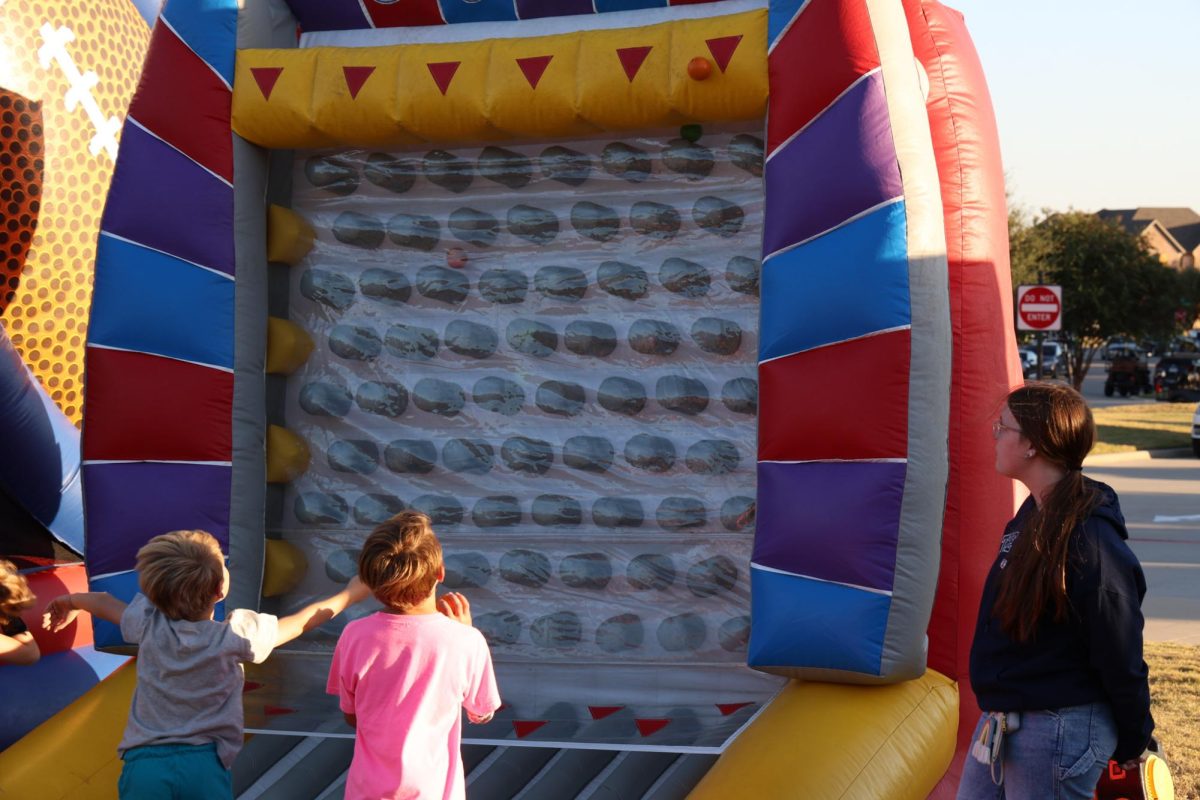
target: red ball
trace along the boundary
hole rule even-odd
[[[689,61],[687,67],[688,74],[693,80],[702,81],[708,78],[712,72],[712,65],[709,60],[701,56],[697,56]]]
[[[447,265],[452,268],[459,269],[464,268],[469,260],[468,254],[460,248],[452,248],[447,250],[446,259]]]

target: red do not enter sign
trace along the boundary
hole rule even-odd
[[[1045,331],[1050,330],[1061,330],[1062,310],[1062,287],[1057,285],[1027,285],[1018,287],[1017,298],[1017,326],[1019,330]]]

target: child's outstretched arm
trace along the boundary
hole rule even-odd
[[[57,597],[47,606],[43,616],[43,628],[55,632],[63,630],[77,617],[80,611],[85,611],[94,617],[120,626],[122,615],[126,607],[125,603],[104,592],[89,592],[68,594]]]
[[[313,603],[290,615],[278,618],[278,632],[275,648],[296,638],[302,634],[327,622],[353,604],[360,602],[370,596],[370,591],[357,576],[347,584],[345,589],[330,597]]]
[[[40,657],[40,648],[30,632],[24,631],[14,635],[0,634],[0,664],[31,665],[37,662]]]

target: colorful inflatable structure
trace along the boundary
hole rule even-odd
[[[0,5],[0,443],[0,556],[20,566],[41,602],[24,615],[43,656],[35,667],[0,666],[0,746],[7,747],[95,686],[127,658],[96,651],[88,624],[54,636],[40,630],[41,607],[57,593],[86,590],[79,422],[81,417],[84,346],[94,261],[95,236],[117,153],[117,140],[150,32],[145,22],[127,2],[70,3],[30,0]]]
[[[212,530],[230,555],[231,604],[287,613],[350,578],[360,541],[375,523],[408,506],[431,515],[447,549],[447,585],[467,592],[495,655],[506,708],[468,742],[469,793],[477,797],[951,797],[976,708],[963,678],[979,589],[1014,492],[991,468],[993,406],[1020,377],[1013,338],[1002,173],[985,84],[960,16],[933,0],[586,0],[169,0],[155,26],[125,123],[95,248],[81,466],[89,585],[128,600],[136,590],[134,553],[151,535],[187,526]],[[352,734],[321,689],[337,623],[310,634],[247,676],[247,726],[255,735],[234,779],[247,796],[339,797]],[[37,787],[53,741],[74,736],[87,755],[43,797],[110,797],[121,704],[132,686],[126,668],[0,756],[0,791]],[[41,51],[70,55],[70,37],[46,23]],[[98,647],[126,651],[115,628],[96,625]]]

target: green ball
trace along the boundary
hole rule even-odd
[[[702,126],[698,124],[685,124],[680,129],[680,136],[685,140],[693,143],[699,140],[703,134]]]

